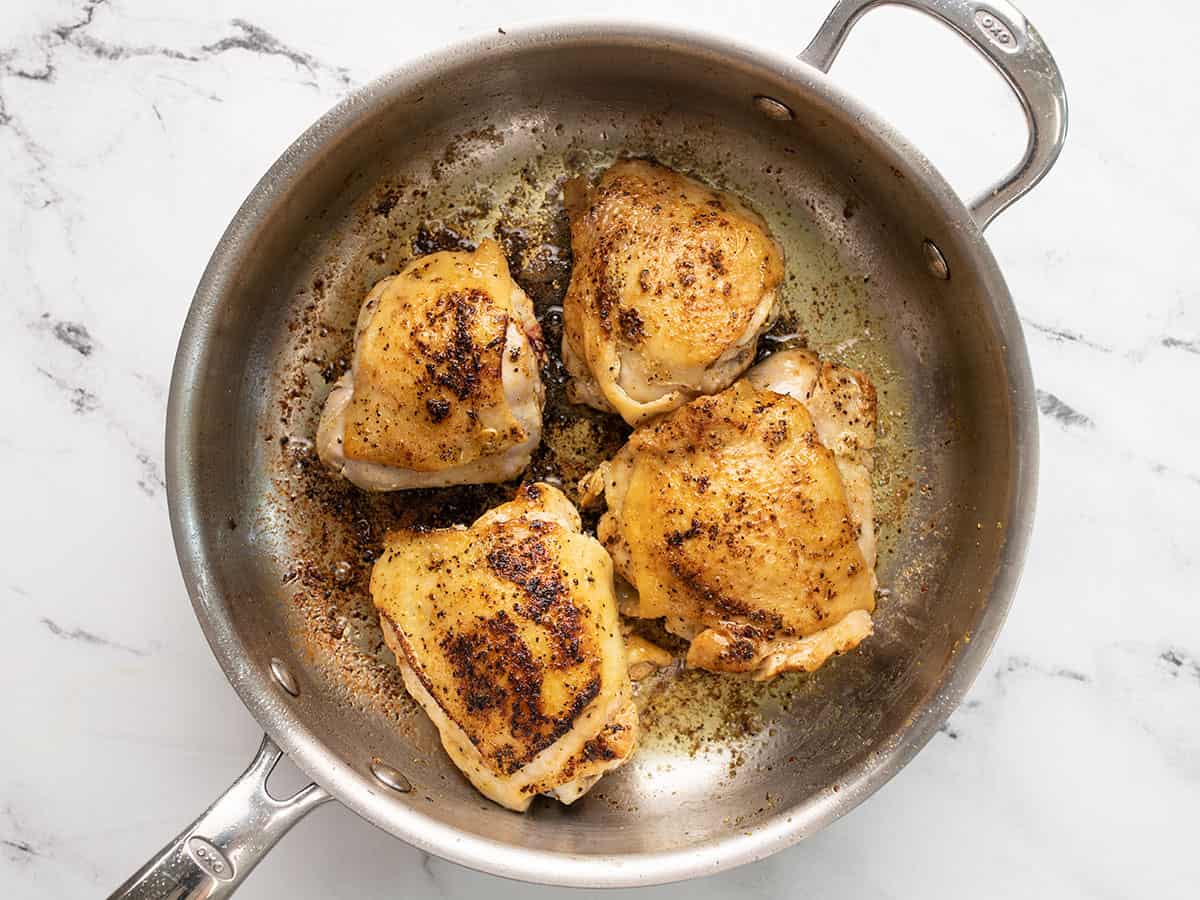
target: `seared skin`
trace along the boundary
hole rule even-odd
[[[858,534],[858,543],[869,568],[875,570],[876,548],[870,474],[877,416],[877,398],[873,384],[863,372],[822,360],[809,351],[794,350],[772,354],[748,372],[745,378],[756,387],[788,395],[802,402],[809,411],[821,443],[832,451],[846,492],[852,522]]]
[[[563,358],[572,378],[572,400],[617,413],[634,426],[678,407],[699,394],[713,393],[730,385],[753,360],[759,334],[770,326],[777,312],[777,288],[783,277],[783,255],[760,217],[731,194],[715,190],[651,161],[622,159],[603,173],[594,187],[577,178],[563,189],[571,227],[574,268],[564,304]]]
[[[617,573],[636,589],[638,598],[622,610],[632,616],[665,617],[668,629],[691,640],[687,663],[716,671],[748,673],[761,680],[790,669],[813,670],[833,654],[851,648],[870,633],[876,580],[869,474],[858,452],[864,456],[874,441],[875,400],[866,377],[840,366],[822,366],[811,354],[783,354],[764,372],[756,370],[723,393],[698,399],[635,433],[623,449],[584,481],[584,492],[592,498],[604,493],[608,506],[596,533],[612,555]],[[758,382],[796,388],[802,399],[754,385]],[[844,461],[822,441],[822,431],[843,451]],[[819,411],[824,427],[813,424]]]
[[[352,371],[330,394],[318,433],[318,451],[324,460],[362,488],[384,490],[506,480],[523,470],[540,438],[543,389],[538,372],[541,335],[529,300],[512,280],[499,246],[485,240],[475,252],[439,252],[414,260],[397,275],[379,282],[367,297],[359,316]]]
[[[544,484],[524,487],[515,500],[489,511],[470,527],[389,534],[372,574],[371,593],[409,689],[438,726],[447,753],[481,792],[510,809],[525,810],[536,794],[547,792],[568,803],[585,793],[602,773],[621,764],[633,751],[638,727],[613,592],[611,563],[601,545],[581,533],[578,513],[561,492]]]

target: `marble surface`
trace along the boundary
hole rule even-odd
[[[260,733],[212,660],[185,597],[167,523],[162,462],[165,393],[180,325],[209,252],[249,188],[292,138],[346,92],[403,60],[468,34],[568,11],[564,5],[496,0],[418,6],[379,2],[313,5],[273,1],[8,0],[0,6],[0,373],[13,388],[0,393],[4,634],[0,642],[4,735],[0,743],[0,897],[46,898],[103,896],[224,788],[254,752]],[[1200,130],[1192,43],[1200,12],[1183,4],[1149,3],[1134,17],[1123,3],[1030,2],[1026,9],[1056,54],[1072,96],[1072,136],[1055,172],[988,232],[1027,328],[1042,414],[1042,472],[1037,524],[1023,584],[1007,626],[967,702],[916,760],[868,803],[804,844],[762,862],[694,883],[638,891],[639,897],[919,896],[1194,897],[1200,878],[1196,809],[1200,807],[1200,403],[1200,181],[1190,175]],[[973,193],[1018,155],[1023,139],[1019,114],[996,77],[951,36],[907,11],[884,10],[867,17],[834,72],[923,146],[956,186]],[[248,881],[243,897],[548,897],[561,892],[509,883],[427,857],[330,804],[299,826]],[[825,4],[625,3],[579,3],[577,11],[682,21],[783,52],[799,50],[825,12]]]

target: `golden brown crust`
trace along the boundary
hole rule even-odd
[[[618,572],[639,591],[635,615],[667,618],[668,624],[692,637],[704,629],[717,629],[725,637],[711,653],[688,657],[720,671],[749,671],[773,641],[810,636],[836,623],[853,611],[874,609],[874,576],[863,555],[834,454],[820,442],[807,409],[797,399],[740,382],[718,395],[700,398],[649,426],[639,429],[604,471],[609,508],[598,525],[598,536],[612,552]]]
[[[837,363],[820,359],[816,354],[806,350],[787,350],[770,355],[746,374],[746,379],[756,387],[790,395],[804,404],[809,411],[823,443],[837,455],[870,460],[865,454],[859,453],[874,448],[877,416],[877,398],[874,386],[865,373]]]
[[[559,769],[551,775],[522,786],[521,790],[525,795],[547,794],[553,792],[566,782],[584,782],[581,794],[591,786],[591,780],[617,766],[632,755],[637,743],[638,727],[638,717],[636,707],[631,699],[627,698],[614,716]],[[564,802],[570,802],[575,797],[563,797]]]
[[[380,613],[390,624],[406,664],[445,715],[460,728],[496,779],[512,776],[586,720],[590,732],[574,735],[581,747],[616,719],[603,715],[605,705],[628,696],[629,688],[612,587],[611,563],[598,542],[578,532],[578,517],[561,493],[545,485],[530,485],[513,501],[488,512],[469,529],[390,533],[372,574],[370,593]],[[535,783],[571,780],[551,770]],[[636,715],[629,739],[636,737]]]
[[[571,222],[574,268],[564,304],[564,356],[581,402],[612,407],[630,422],[676,407],[697,393],[716,391],[730,384],[753,358],[755,338],[774,310],[774,293],[783,276],[782,254],[760,217],[730,194],[720,192],[647,160],[621,160],[603,173],[593,189],[576,180],[564,190]]]
[[[349,459],[423,472],[444,470],[499,453],[526,440],[527,431],[513,414],[504,386],[502,369],[505,352],[532,353],[529,345],[513,345],[507,339],[510,327],[525,327],[514,305],[514,289],[502,252],[494,242],[485,240],[476,252],[440,252],[415,260],[397,275],[378,283],[366,300],[356,336],[353,396],[345,413],[344,455]]]
[[[687,662],[690,666],[724,672],[751,674],[755,680],[766,680],[783,671],[815,671],[831,657],[852,649],[872,633],[872,621],[869,613],[864,610],[854,610],[838,621],[807,637],[764,640],[751,633],[748,626],[729,623],[725,626],[708,628],[696,635],[688,649]]]
[[[874,387],[865,373],[834,362],[822,361],[813,353],[803,350],[789,350],[773,354],[747,372],[746,379],[755,387],[789,395],[803,403],[810,413],[820,441],[834,453],[845,491],[852,521],[859,534],[858,541],[868,567],[874,569],[876,553],[870,471],[872,463],[870,452],[876,441],[877,399]]]

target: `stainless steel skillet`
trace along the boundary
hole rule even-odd
[[[578,886],[643,885],[699,876],[766,856],[807,836],[860,803],[914,756],[957,704],[983,663],[1012,599],[1032,518],[1037,460],[1036,413],[1025,343],[1007,288],[981,232],[991,219],[1035,184],[1054,162],[1066,133],[1065,95],[1057,69],[1035,30],[1006,2],[906,1],[955,29],[989,59],[1014,89],[1026,113],[1031,138],[1025,156],[995,187],[965,206],[923,156],[825,75],[850,27],[876,0],[843,0],[797,61],[674,29],[594,24],[512,30],[428,56],[354,93],[307,131],[266,174],[231,222],[203,277],[183,331],[171,386],[167,428],[168,489],[176,546],[198,619],[229,680],[268,734],[253,764],[212,807],[115,893],[121,897],[215,897],[230,894],[267,850],[310,809],[334,797],[396,837],[451,860],[511,878]],[[327,385],[345,364],[350,322],[366,287],[414,252],[496,234],[552,333],[567,266],[556,187],[567,174],[594,169],[622,152],[652,155],[740,192],[765,214],[789,255],[787,328],[776,344],[803,339],[826,354],[867,368],[881,387],[881,450],[876,485],[884,543],[876,636],[817,673],[757,689],[691,672],[648,693],[646,740],[636,759],[573,808],[539,805],[523,817],[483,802],[440,753],[433,728],[406,702],[373,630],[362,585],[379,532],[399,520],[462,520],[495,498],[485,490],[366,499],[330,482],[315,463],[308,438]],[[265,781],[280,753],[287,753],[315,783],[286,801],[268,796]],[[562,438],[545,472],[566,479],[587,461]],[[613,435],[554,409],[561,436],[592,428],[592,452],[602,454]]]

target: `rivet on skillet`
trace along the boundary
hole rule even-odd
[[[370,769],[375,778],[384,785],[400,793],[408,793],[412,791],[412,784],[400,771],[376,758],[371,761]]]
[[[769,118],[781,121],[794,120],[794,114],[790,107],[770,97],[763,95],[756,95],[753,101],[758,110]]]
[[[950,274],[948,263],[940,250],[932,241],[925,239],[923,243],[923,250],[928,269],[933,276],[941,280],[949,280]]]
[[[283,661],[278,658],[273,657],[270,662],[270,670],[273,678],[287,693],[293,696],[299,696],[300,690],[298,683],[288,667]]]

